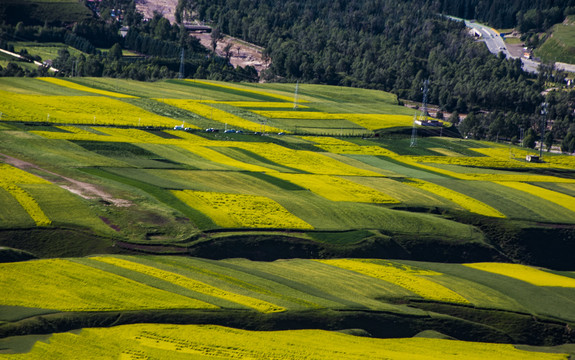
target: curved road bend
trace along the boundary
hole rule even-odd
[[[514,58],[518,58],[517,56],[513,56],[508,50],[506,45],[503,39],[498,32],[494,29],[487,26],[465,20],[464,21],[466,26],[476,30],[480,33],[490,52],[496,54],[503,52],[507,57]],[[520,57],[523,64],[523,69],[528,72],[534,73],[538,73],[538,68],[540,63],[533,60]]]

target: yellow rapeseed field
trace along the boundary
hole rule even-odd
[[[455,203],[468,211],[485,216],[503,218],[506,216],[490,206],[470,197],[450,189],[425,181],[411,178],[406,184],[412,186],[428,191],[445,198]]]
[[[521,182],[513,181],[509,181],[505,182],[496,182],[496,183],[515,189],[528,193],[549,201],[557,204],[571,211],[575,212],[575,197],[570,196],[565,194],[550,190],[537,186]]]
[[[323,120],[344,119],[343,115],[339,114],[335,114],[323,112],[311,111],[298,111],[294,110],[288,111],[258,110],[254,110],[253,112],[259,115],[270,118],[279,119],[295,119],[318,120]]]
[[[263,196],[210,192],[184,190],[182,191],[172,191],[175,195],[191,207],[195,208],[203,212],[214,220],[218,225],[225,227],[272,228],[287,229],[313,229],[313,227],[304,221],[292,214],[279,204],[271,199]]]
[[[513,345],[483,343],[427,338],[411,338],[383,339],[354,336],[336,332],[320,330],[250,331],[211,325],[136,324],[104,328],[87,328],[78,333],[58,333],[51,336],[49,342],[38,341],[28,354],[4,355],[0,354],[0,358],[36,360],[47,360],[67,358],[88,359],[172,359],[176,360],[203,359],[244,359],[323,360],[327,359],[348,360],[487,360],[568,360],[568,355],[517,350]]]
[[[370,130],[374,130],[386,128],[399,127],[409,127],[413,125],[413,117],[408,115],[382,114],[349,114],[344,118],[361,126]]]
[[[309,189],[313,192],[329,200],[335,201],[363,202],[368,203],[399,203],[399,201],[381,192],[369,187],[355,183],[355,182],[334,176],[326,175],[300,174],[277,173],[273,176],[287,180],[301,186]]]
[[[29,215],[33,219],[37,226],[44,227],[49,226],[52,222],[46,215],[41,208],[37,201],[26,191],[20,187],[16,185],[8,185],[0,183],[0,187],[4,188],[6,190],[13,196]]]
[[[260,101],[214,101],[209,100],[201,102],[205,103],[224,104],[236,107],[245,108],[276,108],[285,109],[289,108],[290,109],[294,107],[293,103],[284,102]],[[303,105],[298,105],[298,108],[302,108],[305,109],[310,107]]]
[[[8,164],[0,163],[0,187],[9,192],[18,202],[30,216],[33,219],[37,226],[49,226],[52,222],[43,211],[38,203],[28,192],[18,185],[25,184],[49,184],[51,183],[39,177]]]
[[[181,124],[181,122],[149,112],[137,106],[115,99],[107,97],[87,96],[45,96],[16,94],[0,90],[0,108],[3,113],[2,120],[15,121],[27,121],[92,125],[122,125],[161,126],[173,126]]]
[[[93,257],[92,259],[149,275],[191,290],[204,294],[224,299],[252,308],[264,313],[279,312],[287,310],[280,306],[261,300],[221,289],[191,278],[175,273],[163,270],[153,267],[122,259],[111,257]]]
[[[20,169],[8,164],[0,163],[0,184],[50,184],[50,182],[30,173]]]
[[[316,146],[327,151],[327,152],[339,154],[356,154],[361,155],[384,156],[390,156],[388,157],[399,156],[395,153],[379,146],[362,146],[343,140],[330,137],[323,137],[305,136],[301,139],[314,142],[318,144]]]
[[[350,166],[320,153],[310,151],[296,150],[289,149],[276,144],[268,143],[246,143],[238,144],[237,146],[250,151],[281,165],[301,170],[309,173],[331,175],[366,176],[381,176],[380,174]]]
[[[524,281],[539,286],[543,286],[564,287],[575,288],[575,279],[550,273],[533,267],[518,264],[500,263],[472,263],[463,265],[484,271],[498,274]]]
[[[188,308],[217,308],[216,306],[198,300],[150,287],[118,275],[113,274],[64,259],[41,260],[0,264],[0,287],[2,291],[0,298],[0,305],[33,307],[66,311],[101,311],[147,309]]]
[[[210,161],[221,164],[235,167],[241,169],[249,171],[260,172],[274,172],[276,171],[268,168],[239,161],[223,154],[213,149],[206,146],[198,146],[194,144],[186,143],[180,143],[178,146],[181,148],[191,152],[204,158]]]
[[[37,79],[41,80],[61,86],[77,90],[108,96],[122,98],[137,98],[134,96],[120,93],[97,89],[89,87],[74,83],[70,81],[67,81],[63,79],[51,77],[38,77]]]
[[[236,86],[232,86],[228,83],[224,84],[215,82],[198,80],[185,80],[190,82],[208,85],[222,88],[223,89],[229,89],[253,94],[262,95],[269,97],[271,97],[290,102],[293,102],[294,98],[291,96],[287,96],[281,95],[266,91],[260,90],[254,90]],[[303,100],[299,100],[299,102],[308,102]]]
[[[342,119],[347,120],[369,130],[372,130],[395,127],[405,127],[412,126],[413,122],[413,117],[406,115],[372,114],[360,114],[334,113],[307,111],[295,111],[297,110],[288,111],[254,110],[254,113],[270,118],[279,119],[325,120],[331,120]]]
[[[541,162],[526,162],[525,159],[527,155],[533,155],[535,150],[515,149],[510,149],[504,146],[497,147],[493,146],[486,148],[474,148],[471,150],[485,155],[491,158],[502,160],[506,160],[510,163],[520,164],[520,166],[525,167],[546,168],[550,167],[559,168],[571,169],[575,168],[575,157],[562,155],[550,154],[544,154]]]
[[[433,271],[415,268],[409,266],[388,261],[373,261],[362,259],[338,259],[334,260],[318,260],[316,261],[357,272],[383,280],[400,286],[426,299],[452,303],[469,304],[469,301],[455,292],[427,278],[426,276],[440,276],[443,274]]]
[[[227,124],[231,128],[241,128],[249,131],[270,132],[285,132],[285,130],[253,122],[214,107],[208,104],[194,100],[178,99],[164,99],[163,101],[170,105],[175,106],[194,113],[211,120],[217,121],[223,124]]]

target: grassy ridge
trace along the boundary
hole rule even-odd
[[[540,57],[546,62],[555,61],[575,64],[575,38],[573,29],[575,25],[575,16],[568,16],[564,22],[553,26],[551,34],[543,44],[535,50],[535,54]]]
[[[211,323],[250,329],[266,329],[305,328],[312,324],[317,328],[336,330],[359,327],[378,337],[398,336],[409,337],[428,328],[464,340],[516,342],[538,345],[553,345],[573,340],[572,335],[565,334],[564,329],[575,317],[561,308],[573,308],[574,288],[546,286],[558,284],[544,280],[559,275],[550,274],[538,285],[528,285],[523,281],[459,264],[448,264],[348,259],[321,262],[309,260],[286,260],[271,262],[257,262],[240,259],[214,261],[191,258],[107,256],[103,257],[27,261],[18,263],[1,264],[3,276],[0,280],[2,287],[9,290],[0,300],[1,310],[16,305],[21,307],[10,317],[2,317],[6,323],[0,324],[0,335],[4,336],[35,327],[37,332],[66,331],[72,327],[108,326],[141,322],[165,322],[192,323]],[[268,313],[262,304],[280,306],[284,311]],[[438,297],[438,293],[429,293],[431,283],[449,297]],[[452,299],[454,293],[470,304],[455,304]],[[102,278],[108,282],[104,290],[98,285]],[[16,284],[38,284],[20,288]],[[38,296],[48,290],[51,297]],[[546,338],[537,337],[540,332],[546,332]],[[566,281],[574,281],[569,277],[561,277]],[[52,313],[44,309],[61,310]]]
[[[49,344],[38,342],[30,353],[24,356],[28,359],[47,359],[54,358],[50,354],[53,349],[74,349],[73,352],[64,350],[60,355],[86,356],[107,358],[118,356],[145,356],[176,359],[205,358],[299,358],[314,359],[337,358],[342,360],[363,358],[369,348],[369,359],[404,359],[417,357],[419,359],[457,359],[463,356],[467,359],[494,359],[551,360],[568,359],[568,355],[564,353],[555,354],[538,352],[538,348],[530,348],[531,351],[519,350],[510,345],[458,342],[449,340],[425,338],[399,339],[376,339],[362,338],[335,332],[316,330],[297,330],[278,332],[253,332],[217,326],[179,325],[149,325],[128,325],[110,329],[85,329],[80,334],[65,333],[52,336]],[[86,345],[95,343],[103,345],[98,347]],[[9,358],[19,359],[25,357],[16,355]]]

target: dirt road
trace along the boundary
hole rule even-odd
[[[97,187],[96,185],[80,181],[49,171],[29,162],[0,153],[0,160],[15,167],[25,171],[29,169],[34,169],[38,171],[33,175],[41,177],[69,191],[86,199],[100,199],[108,203],[121,207],[125,207],[133,205],[130,201],[113,197],[112,195]]]

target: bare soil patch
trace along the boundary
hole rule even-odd
[[[163,17],[170,21],[170,23],[175,23],[175,15],[174,15],[178,0],[136,0],[136,6],[137,10],[143,14],[145,18],[151,18],[154,16],[154,12],[157,12],[163,15]]]
[[[86,199],[96,199],[104,201],[120,207],[127,207],[133,205],[130,201],[113,197],[113,196],[95,185],[77,180],[54,173],[29,162],[0,153],[0,157],[3,157],[4,162],[23,170],[33,169],[37,170],[36,175],[45,179],[69,191]]]
[[[263,48],[253,44],[248,43],[236,38],[227,35],[222,39],[217,42],[216,52],[217,56],[226,57],[224,50],[228,44],[231,44],[230,63],[235,67],[253,66],[259,74],[270,66],[270,61],[263,56]],[[210,50],[212,49],[211,40],[211,34],[207,33],[192,33],[191,35],[199,39],[202,45]]]

